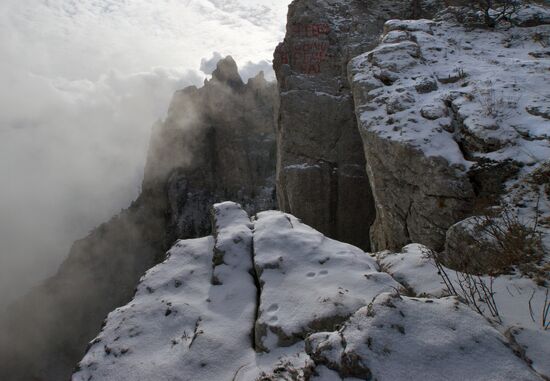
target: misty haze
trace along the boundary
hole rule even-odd
[[[242,1],[238,2],[194,1],[179,2],[163,1],[154,4],[140,0],[127,3],[115,1],[8,1],[0,3],[0,46],[3,89],[0,94],[2,109],[0,116],[0,171],[3,181],[0,199],[0,287],[8,292],[0,296],[1,306],[56,270],[75,239],[83,237],[94,227],[127,206],[139,194],[151,128],[155,121],[164,118],[173,92],[191,84],[200,85],[205,77],[213,71],[220,56],[230,54],[240,63],[243,78],[252,77],[262,70],[273,79],[270,62],[275,45],[283,37],[286,6],[283,1]]]
[[[550,380],[550,29],[549,0],[128,0],[4,0],[0,2],[0,381],[175,381],[470,380]]]

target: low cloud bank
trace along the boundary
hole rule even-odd
[[[86,0],[80,1],[56,0],[37,3],[31,0],[4,0],[0,5],[0,120],[0,287],[0,309],[31,286],[54,272],[67,253],[71,243],[127,205],[139,192],[152,123],[164,116],[174,91],[190,84],[200,85],[218,55],[231,54],[242,65],[241,73],[245,80],[263,69],[268,79],[273,77],[268,59],[283,34],[287,2],[268,0],[231,2],[189,0],[185,2],[137,0],[129,3],[107,0]]]
[[[52,80],[37,76],[19,76],[12,94],[0,94],[0,104],[7,105],[0,116],[1,131],[0,172],[4,181],[0,194],[0,287],[9,294],[4,297],[11,299],[27,289],[29,285],[52,273],[66,254],[73,240],[86,234],[89,229],[108,218],[138,195],[151,127],[157,118],[165,113],[173,91],[191,83],[198,84],[203,80],[196,72],[178,73],[163,69],[157,69],[151,72],[128,75],[112,72],[100,78],[97,82],[83,81]]]

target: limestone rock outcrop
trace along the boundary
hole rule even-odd
[[[408,37],[410,33],[414,33],[431,36],[432,21],[404,22],[387,22],[383,43],[375,49],[353,59],[350,64],[349,73],[353,88],[357,114],[367,159],[367,168],[377,207],[377,219],[371,230],[371,236],[376,249],[392,248],[397,249],[410,242],[420,242],[439,249],[442,244],[446,230],[451,224],[465,216],[471,207],[474,193],[465,170],[466,164],[459,147],[439,124],[448,113],[444,108],[428,105],[422,108],[418,103],[439,88],[436,79],[426,75],[424,60],[419,44]],[[425,154],[421,148],[423,143],[436,152]],[[425,115],[417,117],[416,112]]]
[[[171,380],[175,378],[199,380],[254,380],[265,370],[270,370],[283,358],[292,358],[298,368],[308,363],[303,348],[303,340],[311,333],[339,327],[347,318],[381,292],[388,292],[402,287],[387,274],[378,272],[376,263],[359,248],[329,239],[292,216],[277,211],[263,212],[251,221],[245,211],[237,203],[225,202],[214,205],[211,212],[213,235],[203,238],[177,241],[168,254],[168,259],[147,272],[139,284],[133,301],[109,314],[102,332],[91,342],[89,350],[73,377],[73,381],[94,379],[139,380]]]
[[[374,204],[365,167],[365,157],[359,136],[346,67],[350,59],[376,46],[385,21],[389,19],[418,17],[433,12],[437,7],[437,2],[407,1],[362,1],[296,0],[289,7],[286,38],[275,50],[274,66],[279,84],[280,102],[277,139],[278,143],[277,176],[279,206],[281,210],[291,213],[333,238],[370,249],[369,230],[375,218]]]
[[[524,380],[541,380],[524,360],[515,355],[507,338],[481,316],[454,297],[435,299],[400,296],[403,288],[387,274],[379,272],[373,259],[359,248],[327,238],[290,215],[278,211],[262,212],[251,220],[240,206],[231,201],[214,205],[212,212],[213,235],[202,238],[177,241],[165,262],[154,267],[145,274],[132,301],[110,313],[100,334],[94,339],[72,378],[73,381],[103,380],[132,381],[204,380],[267,381],[279,380],[308,381],[335,380],[347,377],[365,380],[393,381],[410,378],[464,380],[499,380],[507,377]],[[424,268],[436,276],[435,268]],[[410,245],[411,254],[418,249]]]
[[[2,321],[0,340],[0,379],[15,381],[67,379],[90,339],[94,337],[107,313],[130,299],[141,275],[153,265],[164,259],[165,253],[176,239],[204,236],[211,232],[209,208],[215,202],[228,199],[238,201],[250,212],[275,208],[275,137],[274,116],[276,85],[266,81],[261,74],[245,83],[240,79],[234,59],[230,57],[220,61],[211,79],[202,88],[190,87],[175,93],[166,120],[154,126],[141,194],[127,210],[92,231],[89,236],[75,243],[67,259],[61,266],[57,274],[10,307]],[[221,265],[217,271],[224,273]]]
[[[361,1],[337,2],[322,0],[296,0],[289,9],[286,38],[275,50],[274,66],[279,84],[279,99],[277,171],[279,209],[292,213],[329,236],[369,249],[399,249],[407,243],[419,242],[442,251],[448,227],[486,207],[497,204],[507,192],[507,182],[530,171],[523,168],[539,165],[547,156],[547,123],[542,86],[547,57],[540,48],[548,42],[547,7],[528,5],[518,9],[510,21],[518,25],[499,42],[500,31],[475,29],[476,24],[465,26],[461,17],[475,13],[461,1],[365,2]],[[408,18],[433,17],[437,12],[438,20],[398,20]],[[519,78],[530,78],[525,84]]]
[[[411,242],[423,243],[437,250],[443,250],[447,230],[455,223],[490,206],[497,205],[517,181],[540,166],[550,154],[550,147],[546,131],[550,128],[547,119],[529,111],[541,105],[541,94],[547,93],[548,77],[545,72],[548,60],[529,56],[538,43],[529,40],[534,33],[548,39],[548,25],[531,28],[519,28],[507,32],[505,40],[500,40],[501,32],[482,29],[466,30],[464,26],[455,22],[423,20],[413,21],[393,20],[386,22],[380,46],[351,60],[348,70],[360,132],[363,140],[368,174],[376,206],[376,220],[370,232],[374,249],[397,249]]]

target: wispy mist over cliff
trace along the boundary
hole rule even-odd
[[[0,297],[0,310],[8,299],[25,292],[29,286],[52,273],[66,254],[72,242],[125,206],[138,195],[152,123],[164,116],[173,92],[189,84],[200,84],[219,55],[231,54],[241,65],[241,73],[245,80],[260,70],[269,70],[273,48],[283,35],[287,1],[264,0],[231,2],[214,0],[156,1],[137,0],[123,3],[111,0],[55,1],[5,0],[0,5],[0,109],[0,244],[0,287],[5,291]]]

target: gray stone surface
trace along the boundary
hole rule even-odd
[[[439,251],[443,249],[447,230],[460,220],[503,202],[514,183],[533,170],[550,152],[546,133],[548,122],[540,112],[534,112],[534,105],[541,106],[540,84],[544,83],[545,58],[526,58],[527,65],[515,57],[525,57],[536,45],[527,37],[535,34],[544,40],[548,27],[520,28],[506,32],[503,40],[500,32],[483,29],[468,29],[457,21],[407,20],[391,20],[385,24],[381,42],[377,47],[352,59],[347,67],[359,128],[363,141],[368,176],[376,207],[376,219],[370,231],[373,250],[398,249],[411,242],[419,242]],[[440,19],[453,19],[456,7],[439,14]],[[522,204],[508,205],[513,208]]]
[[[435,10],[434,2],[402,1],[366,1],[296,0],[289,6],[286,39],[276,48],[274,66],[279,84],[280,104],[278,124],[278,154],[277,177],[279,208],[297,216],[312,226],[331,237],[348,242],[366,249],[370,248],[369,229],[375,218],[374,204],[365,168],[365,159],[354,113],[353,102],[346,74],[346,65],[351,58],[374,47],[386,20],[396,18],[420,17]]]

